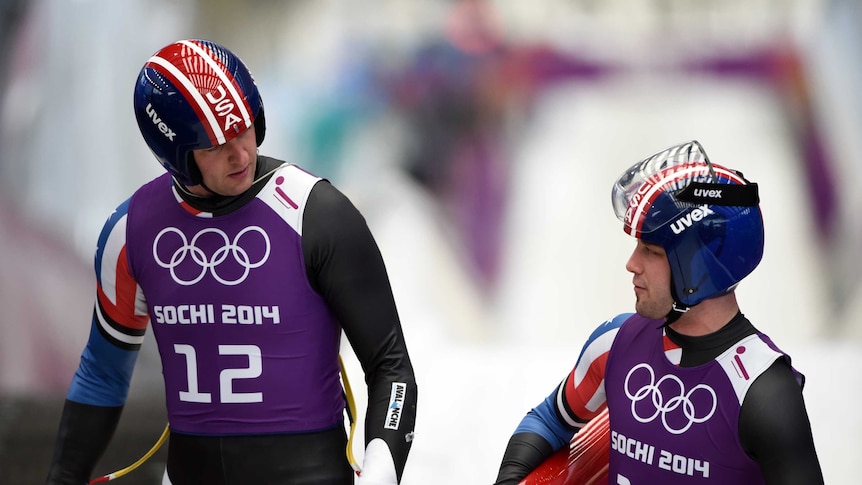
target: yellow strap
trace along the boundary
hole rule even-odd
[[[89,482],[89,485],[110,481],[125,475],[136,469],[158,451],[158,450],[166,440],[169,434],[169,424],[166,425],[160,437],[150,450],[134,463],[122,469],[93,480]]]
[[[346,450],[347,458],[351,466],[356,472],[360,472],[360,467],[353,453],[353,442],[357,419],[356,406],[353,394],[342,357],[339,354],[339,361],[341,372],[341,376],[343,383],[346,397],[350,420],[349,436]]]

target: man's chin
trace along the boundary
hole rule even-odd
[[[658,320],[663,319],[667,316],[670,311],[670,307],[666,310],[658,309],[653,306],[649,306],[643,305],[636,303],[635,310],[638,315],[645,318]]]

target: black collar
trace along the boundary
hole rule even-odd
[[[706,363],[721,354],[741,339],[757,332],[756,327],[739,311],[729,322],[720,329],[712,333],[701,336],[689,336],[678,333],[668,326],[664,327],[668,338],[682,349],[683,355],[680,365],[684,367],[690,367]]]
[[[232,212],[242,207],[256,196],[271,177],[273,170],[286,162],[259,155],[257,159],[254,184],[245,192],[236,196],[230,196],[214,195],[210,197],[201,197],[191,193],[174,180],[174,184],[182,199],[192,207],[197,210],[211,213],[215,216],[221,216]]]

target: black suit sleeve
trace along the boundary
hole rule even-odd
[[[303,221],[303,251],[310,283],[322,296],[340,323],[364,371],[369,397],[365,425],[365,444],[375,438],[383,438],[393,455],[399,480],[402,474],[412,442],[417,400],[417,387],[389,280],[381,253],[364,218],[349,199],[327,181],[321,181],[314,186],[308,200]],[[397,429],[385,426],[393,387],[397,382],[404,385],[404,400]]]
[[[522,432],[513,435],[509,441],[500,465],[497,478],[493,485],[516,485],[554,452],[551,444],[538,434],[529,432]]]
[[[61,417],[53,458],[46,481],[46,485],[86,485],[96,464],[106,449],[118,425],[123,407],[105,407],[84,404],[66,400]]]
[[[741,443],[750,456],[759,463],[767,484],[797,485],[814,485],[823,483],[823,478],[801,389],[790,366],[785,359],[779,359],[753,383],[742,405],[739,424]]]

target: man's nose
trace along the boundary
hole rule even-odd
[[[641,267],[636,257],[636,252],[633,252],[628,259],[625,265],[626,270],[636,275],[640,270]]]
[[[229,159],[233,160],[241,156],[244,152],[241,145],[238,141],[237,138],[233,138],[224,145],[225,150],[226,148]]]

